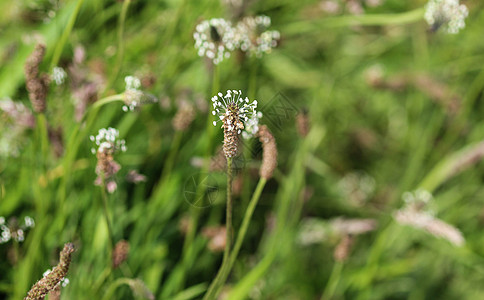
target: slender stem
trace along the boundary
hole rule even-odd
[[[111,87],[113,83],[116,79],[121,69],[122,63],[124,56],[124,39],[125,23],[128,10],[131,0],[124,0],[121,10],[118,25],[118,48],[115,66],[109,81],[105,88],[105,92]]]
[[[220,279],[216,288],[214,297],[217,297],[226,281],[235,262],[242,245],[254,211],[260,198],[261,193],[267,181],[265,178],[260,178],[260,179],[250,201],[245,213],[236,241],[232,250],[230,254],[228,266],[225,270]]]
[[[190,214],[192,223],[185,237],[182,253],[182,263],[185,273],[181,274],[178,283],[180,287],[183,283],[185,274],[191,266],[193,260],[190,260],[191,256],[194,255],[193,244],[200,216],[200,210],[195,209],[191,209]],[[206,185],[200,183],[209,171],[210,161],[207,160],[203,167],[199,177],[199,183],[196,190],[195,197],[196,200],[203,204],[205,191],[206,191]],[[206,131],[208,136],[207,140],[205,157],[210,157],[212,150],[212,142],[215,131],[211,118],[207,118],[207,125]],[[217,65],[213,65],[212,82],[212,95],[216,94],[219,88],[219,73]]]
[[[243,242],[249,225],[254,211],[260,198],[261,193],[267,181],[265,178],[260,178],[257,186],[246,210],[235,244],[230,256],[230,263],[229,272],[233,265],[237,257]]]
[[[91,109],[94,109],[99,108],[104,105],[110,103],[120,101],[120,102],[124,101],[124,94],[118,94],[110,96],[101,99],[95,102],[91,107]]]
[[[343,262],[337,261],[333,266],[333,268],[325,289],[321,298],[321,300],[328,300],[333,299],[334,294],[339,281],[341,276],[341,272],[344,264]]]
[[[182,138],[182,132],[180,131],[176,131],[173,140],[171,144],[171,148],[166,160],[166,164],[164,168],[162,173],[161,180],[164,181],[170,173],[173,167],[175,161],[176,155],[178,152],[179,148]]]
[[[73,11],[65,28],[59,42],[58,42],[53,55],[50,66],[50,69],[53,69],[58,63],[64,47],[75,23],[75,21],[82,5],[84,1],[85,0],[78,0],[77,4]]]
[[[40,113],[37,117],[38,122],[39,126],[39,131],[41,147],[42,155],[43,162],[42,163],[43,167],[46,167],[47,163],[48,155],[48,149],[49,141],[48,136],[47,121],[44,113]]]
[[[416,22],[423,20],[424,12],[424,8],[422,7],[407,12],[396,14],[368,14],[356,16],[352,15],[347,15],[307,21],[294,22],[284,27],[282,31],[289,35],[294,34],[298,35],[311,32],[320,32],[321,29],[326,28],[332,28],[354,26],[370,26],[393,25],[402,25]]]
[[[250,72],[248,88],[248,98],[253,100],[255,98],[257,85],[257,72],[258,64],[259,60],[256,58],[251,58],[250,65]]]
[[[111,255],[109,256],[111,257],[113,249],[114,249],[114,238],[111,224],[108,206],[108,198],[106,192],[106,184],[104,176],[102,179],[102,183],[101,187],[102,193],[103,211],[107,226],[108,232],[110,250],[109,250]]]
[[[226,241],[222,263],[222,264],[215,278],[212,282],[208,290],[203,299],[206,300],[212,300],[216,299],[218,291],[218,287],[223,284],[222,280],[224,280],[225,273],[229,273],[227,271],[229,267],[230,262],[229,261],[230,251],[232,240],[232,175],[232,158],[227,157],[227,194],[226,217]]]
[[[226,217],[226,243],[224,253],[224,257],[228,258],[229,257],[232,244],[232,236],[233,232],[232,219],[232,208],[233,204],[232,193],[232,183],[233,179],[232,164],[232,158],[228,157],[227,160],[227,194]]]

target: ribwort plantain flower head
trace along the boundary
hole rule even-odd
[[[195,42],[195,48],[198,49],[198,55],[201,57],[205,56],[214,62],[214,64],[218,64],[226,58],[230,57],[230,52],[234,50],[236,45],[234,38],[235,34],[231,22],[221,18],[212,18],[212,19],[203,21],[196,26],[195,32],[193,35]]]
[[[95,185],[104,186],[111,194],[118,188],[114,177],[121,167],[114,159],[113,155],[120,151],[125,152],[126,150],[125,140],[119,140],[119,131],[111,127],[107,129],[100,129],[97,136],[91,136],[90,139],[95,143],[98,148],[96,149],[92,148],[91,152],[97,156],[97,163],[95,171],[97,175],[95,182]]]
[[[59,67],[54,67],[52,71],[51,78],[51,80],[55,82],[56,85],[62,85],[65,81],[67,77],[67,74],[63,68]]]
[[[154,96],[144,92],[140,90],[141,82],[139,78],[134,76],[126,76],[125,81],[126,85],[124,95],[124,100],[125,106],[124,104],[122,108],[124,112],[133,111],[141,106],[145,104],[158,102],[158,99]]]
[[[0,244],[6,243],[12,240],[19,242],[23,242],[25,238],[25,234],[28,229],[35,227],[35,223],[32,217],[26,216],[22,224],[16,217],[11,217],[7,223],[5,217],[0,216]]]
[[[224,96],[220,91],[217,95],[212,97],[213,110],[212,114],[217,117],[217,120],[212,122],[215,127],[219,121],[220,121],[224,130],[224,153],[226,157],[233,157],[237,154],[238,146],[238,135],[245,129],[253,130],[254,123],[258,124],[258,120],[254,122],[254,118],[257,118],[262,115],[256,111],[257,107],[257,100],[250,102],[248,97],[243,98],[240,90],[228,90]]]
[[[453,34],[457,34],[459,30],[464,28],[465,24],[464,20],[468,15],[468,8],[464,5],[460,5],[458,0],[430,0],[425,7],[425,12],[424,17],[427,22],[431,27],[432,30],[435,31],[441,28],[448,33]]]
[[[91,135],[90,140],[95,143],[96,146],[98,146],[97,151],[94,147],[90,151],[94,154],[101,152],[114,154],[115,152],[120,151],[125,152],[127,149],[124,139],[119,139],[119,132],[116,128],[109,127],[108,129],[103,128],[99,130],[96,136]]]
[[[267,54],[271,52],[273,48],[277,46],[278,41],[280,38],[280,33],[277,31],[266,30],[271,26],[271,18],[264,15],[253,17],[246,17],[237,24],[235,31],[236,38],[238,46],[242,51],[260,58],[265,53]]]

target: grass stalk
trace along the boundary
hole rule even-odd
[[[339,261],[337,261],[333,266],[330,277],[326,285],[325,289],[321,298],[321,300],[328,300],[333,299],[334,294],[336,290],[336,288],[340,279],[344,263]]]
[[[109,250],[109,256],[111,259],[113,248],[114,250],[114,238],[111,221],[109,211],[108,198],[106,192],[106,184],[104,176],[103,175],[101,188],[102,196],[103,212],[105,219],[108,231],[109,245],[110,249]]]
[[[228,156],[227,161],[227,193],[226,216],[226,240],[222,263],[222,264],[215,278],[212,282],[208,290],[203,299],[206,300],[211,300],[216,299],[218,292],[219,286],[223,285],[224,276],[227,273],[230,266],[230,255],[232,240],[232,230],[233,232],[232,223],[232,182],[233,178],[232,169],[232,158]]]
[[[56,46],[51,62],[50,66],[50,70],[52,70],[56,65],[57,67],[63,49],[72,30],[81,7],[84,1],[85,0],[78,0],[73,12],[70,17],[66,26],[59,41]]]

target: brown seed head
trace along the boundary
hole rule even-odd
[[[345,235],[341,240],[339,244],[336,247],[334,251],[334,259],[339,262],[343,262],[346,261],[349,255],[353,242],[353,238],[349,235]]]
[[[130,246],[128,241],[124,240],[119,240],[121,241],[117,242],[113,251],[112,261],[114,269],[118,268],[123,262],[127,260],[129,253]]]
[[[195,116],[195,110],[193,106],[187,102],[183,102],[180,106],[177,112],[172,121],[173,128],[177,131],[186,131],[191,124]]]
[[[296,118],[296,123],[298,131],[298,132],[302,137],[306,137],[308,133],[310,128],[309,117],[307,111],[303,111],[298,114]]]
[[[47,294],[56,287],[59,283],[66,275],[68,271],[71,260],[71,254],[75,251],[74,246],[72,243],[65,244],[63,249],[60,253],[60,260],[57,266],[47,275],[34,284],[31,289],[28,293],[24,300],[40,300],[44,299]]]
[[[277,166],[277,155],[278,155],[276,142],[272,134],[266,125],[262,125],[259,129],[258,136],[259,134],[259,139],[262,144],[263,152],[262,164],[260,170],[260,177],[267,179],[267,180],[271,178],[274,170]]]
[[[25,64],[25,68],[26,86],[29,93],[29,97],[33,108],[36,113],[43,113],[46,108],[46,98],[48,91],[48,87],[50,80],[48,74],[39,74],[39,67],[45,54],[45,45],[41,44],[37,44],[32,53],[27,60]]]
[[[238,151],[238,131],[243,129],[244,127],[243,123],[239,119],[239,112],[238,107],[236,103],[229,103],[222,126],[224,130],[224,145],[223,147],[224,153],[227,158],[236,156]]]

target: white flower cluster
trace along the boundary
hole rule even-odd
[[[271,31],[267,30],[271,23],[270,17],[262,15],[254,17],[246,17],[233,27],[230,21],[220,18],[216,18],[204,21],[197,25],[196,30],[193,36],[195,40],[195,48],[198,48],[198,56],[205,56],[212,60],[216,65],[224,59],[230,57],[230,52],[238,49],[251,55],[255,55],[260,58],[264,53],[270,53],[272,49],[277,46],[277,42],[280,38],[280,33],[277,31]]]
[[[124,104],[122,108],[124,112],[132,111],[144,104],[157,102],[159,100],[155,96],[151,95],[140,90],[141,82],[139,78],[134,76],[126,76],[125,81],[126,85],[124,95],[124,100],[125,106]]]
[[[212,19],[203,21],[196,26],[196,30],[193,36],[195,40],[195,46],[198,50],[198,54],[200,57],[205,56],[210,59],[216,64],[220,63],[225,58],[230,57],[230,52],[235,50],[235,34],[231,22],[221,18],[212,18]]]
[[[126,76],[125,79],[126,86],[124,96],[125,94],[125,100],[124,98],[125,106],[124,104],[122,108],[126,113],[128,110],[133,111],[140,103],[140,99],[142,95],[142,93],[139,89],[141,85],[140,79],[134,76]]]
[[[35,118],[29,109],[19,102],[11,100],[10,98],[0,99],[0,113],[2,116],[2,121],[0,124],[0,158],[7,158],[11,156],[16,157],[21,153],[21,150],[25,142],[25,133],[28,128],[33,128],[35,125]]]
[[[370,198],[373,194],[375,190],[376,183],[374,178],[365,172],[359,171],[355,171],[347,174],[338,182],[338,188],[347,199],[352,204],[356,206],[363,206]]]
[[[424,17],[428,24],[435,30],[441,27],[448,33],[455,34],[465,27],[465,19],[468,15],[468,8],[464,5],[460,5],[458,0],[430,0],[425,7],[425,12]]]
[[[57,84],[55,85],[62,85],[67,77],[67,74],[63,68],[59,67],[54,67],[52,71],[51,79]]]
[[[265,53],[270,53],[272,49],[277,46],[277,43],[280,38],[280,33],[277,31],[271,31],[267,30],[271,24],[271,18],[264,15],[253,17],[246,17],[239,22],[236,27],[236,38],[238,47],[243,51],[255,56],[260,57]]]
[[[413,192],[405,192],[402,197],[405,202],[404,208],[396,211],[393,215],[394,219],[400,224],[410,226],[424,231],[436,237],[445,239],[456,246],[461,246],[465,243],[465,239],[459,229],[436,217],[433,210],[429,209],[429,207],[432,203],[433,197],[431,193],[422,189],[419,189]]]
[[[70,282],[70,281],[67,277],[63,277],[60,282],[60,283],[62,287],[66,287]],[[47,269],[43,274],[43,277],[45,277],[49,275],[52,271],[51,269]]]
[[[259,121],[261,117],[262,119],[263,113],[259,111],[246,121],[245,128],[243,132],[242,133],[242,137],[245,139],[249,139],[253,137],[258,133],[259,129]]]
[[[218,116],[218,120],[213,122],[214,127],[220,120],[223,124],[226,120],[228,127],[228,131],[237,130],[237,134],[240,134],[242,129],[245,129],[245,135],[248,137],[252,136],[257,133],[259,120],[262,116],[262,113],[256,111],[257,105],[257,100],[255,100],[250,103],[248,97],[243,98],[240,90],[227,90],[226,94],[219,93],[211,98],[213,106],[212,116]],[[232,124],[230,119],[227,118],[234,113],[234,111],[242,125]]]
[[[120,150],[124,153],[127,149],[125,144],[125,140],[119,140],[119,132],[117,129],[109,127],[108,129],[103,128],[99,130],[98,134],[95,136],[91,135],[90,140],[95,143],[98,147],[98,149],[92,148],[91,151],[94,155],[98,152],[103,152],[108,151],[113,153]]]
[[[412,192],[407,192],[403,193],[402,198],[404,200],[406,209],[417,211],[424,211],[430,215],[434,215],[435,213],[433,209],[431,208],[433,204],[433,197],[431,193],[423,189],[418,189]]]
[[[24,219],[24,224],[18,226],[18,223],[16,221],[12,222],[12,220],[8,225],[4,217],[0,217],[0,244],[6,243],[12,239],[18,242],[23,242],[25,238],[25,230],[26,230],[35,226],[34,220],[31,217],[27,216]]]

